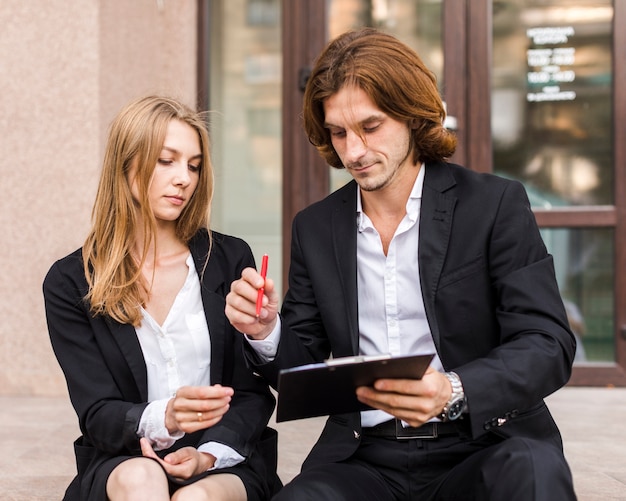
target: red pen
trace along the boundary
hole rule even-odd
[[[258,289],[257,299],[256,304],[256,317],[259,318],[262,306],[262,302],[264,293],[264,285]],[[265,282],[267,273],[268,261],[268,255],[264,254],[262,258],[261,272],[260,273]]]

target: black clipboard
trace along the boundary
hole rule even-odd
[[[280,371],[278,379],[278,397],[276,421],[280,422],[311,417],[360,411],[372,409],[356,399],[356,388],[360,386],[372,386],[375,380],[383,378],[404,379],[421,379],[435,354],[393,357],[384,355],[345,357],[328,360],[324,362],[300,366]]]

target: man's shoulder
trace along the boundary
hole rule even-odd
[[[430,165],[434,169],[440,169],[438,168],[448,169],[451,174],[456,178],[467,180],[471,182],[478,182],[502,184],[517,182],[514,179],[505,177],[499,174],[477,171],[458,164],[442,162],[442,163]]]
[[[460,165],[452,163],[440,162],[442,163],[427,164],[427,170],[425,183],[431,186],[438,186],[444,189],[453,187],[458,190],[469,189],[473,191],[482,189],[494,192],[500,192],[511,187],[523,187],[521,182],[512,178],[504,177],[498,174],[476,171]]]
[[[297,216],[304,217],[312,216],[319,217],[326,214],[327,215],[343,207],[349,207],[356,208],[356,201],[357,185],[355,181],[351,180],[346,184],[317,202],[313,203],[300,211]]]

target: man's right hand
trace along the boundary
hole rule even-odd
[[[272,331],[276,323],[279,299],[272,279],[266,278],[264,282],[260,274],[253,268],[245,268],[242,272],[242,277],[231,284],[231,291],[226,297],[226,304],[225,313],[232,325],[239,331],[256,340],[265,339]],[[256,316],[256,303],[258,291],[262,287],[264,287],[263,305],[259,317]]]

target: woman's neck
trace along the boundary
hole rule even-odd
[[[134,249],[135,256],[147,266],[150,268],[157,268],[161,263],[165,264],[173,259],[176,260],[182,255],[186,255],[189,251],[187,244],[179,239],[176,234],[174,225],[157,225],[156,230],[147,246],[145,244],[143,229],[139,230],[136,235]],[[145,256],[142,261],[141,256]]]

